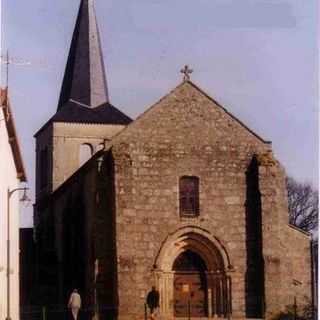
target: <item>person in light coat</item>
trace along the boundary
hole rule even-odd
[[[80,295],[76,289],[74,289],[70,296],[68,304],[68,307],[71,308],[72,315],[74,319],[75,320],[77,320],[78,314],[81,307],[81,299]]]

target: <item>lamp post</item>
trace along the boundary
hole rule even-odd
[[[12,190],[7,189],[7,270],[6,274],[7,278],[7,313],[6,320],[11,320],[10,311],[10,199],[13,194],[17,191],[24,191],[22,198],[19,200],[22,202],[27,202],[31,200],[27,197],[26,191],[29,188],[25,187],[22,187],[24,188],[16,188]]]

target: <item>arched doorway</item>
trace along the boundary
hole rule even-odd
[[[160,293],[160,310],[161,314],[167,317],[174,317],[178,318],[187,316],[189,300],[195,297],[194,302],[190,301],[190,316],[195,318],[210,317],[228,318],[232,313],[231,284],[232,266],[227,252],[218,239],[210,235],[210,232],[195,226],[186,226],[169,235],[163,244],[155,261],[154,268],[155,281]]]
[[[189,315],[193,317],[205,317],[208,315],[207,304],[207,281],[206,274],[207,268],[205,263],[199,255],[190,250],[186,250],[177,257],[173,265],[174,277],[174,317],[186,317]]]

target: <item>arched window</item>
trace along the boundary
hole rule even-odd
[[[96,148],[96,152],[97,152],[104,149],[105,148],[105,144],[103,143],[99,143],[101,144],[98,144]]]
[[[91,158],[93,154],[93,148],[91,144],[85,143],[80,146],[79,155],[79,165],[81,166]]]
[[[199,213],[199,178],[194,176],[184,176],[180,178],[179,185],[179,189],[180,211],[180,215],[183,216],[197,216]]]

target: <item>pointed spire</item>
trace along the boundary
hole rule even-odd
[[[64,104],[70,100],[82,105],[92,108],[99,106],[109,101],[107,84],[106,80],[105,71],[99,33],[93,0],[81,0],[79,11],[73,36],[70,49],[59,100],[58,111],[62,108]]]

